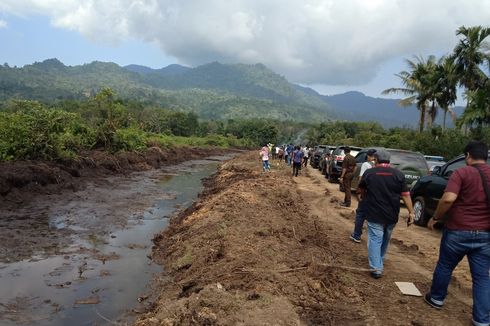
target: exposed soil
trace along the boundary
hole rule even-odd
[[[43,162],[29,161],[0,163],[0,262],[13,262],[31,257],[38,252],[42,252],[44,256],[51,254],[56,255],[61,248],[66,248],[71,242],[73,233],[80,235],[86,228],[91,234],[108,235],[112,228],[124,228],[128,215],[139,212],[151,206],[155,196],[166,196],[170,194],[160,194],[161,190],[155,187],[151,179],[157,177],[149,172],[159,167],[163,168],[181,162],[224,153],[226,150],[215,148],[204,149],[194,148],[163,149],[154,147],[143,153],[128,152],[113,155],[100,151],[81,153],[79,160],[67,162]],[[76,225],[77,229],[70,228],[70,225]]]
[[[423,294],[429,289],[433,269],[437,260],[440,233],[413,226],[408,228],[404,222],[406,211],[402,211],[400,222],[395,229],[386,260],[383,278],[377,280],[369,278],[365,234],[360,245],[349,240],[354,220],[354,209],[340,208],[339,203],[342,197],[337,184],[329,184],[319,172],[308,166],[298,178],[291,177],[291,170],[281,162],[273,161],[271,173],[263,173],[255,152],[242,155],[222,165],[217,174],[207,181],[207,189],[193,207],[173,218],[170,228],[155,237],[152,257],[155,262],[164,265],[166,272],[159,277],[154,287],[159,296],[152,311],[142,315],[134,324],[138,326],[149,325],[468,325],[471,319],[471,280],[466,260],[456,269],[444,310],[438,312],[426,305],[421,297],[402,296],[394,281],[414,282]]]

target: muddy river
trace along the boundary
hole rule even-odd
[[[149,285],[151,280],[161,272],[162,267],[151,263],[150,258],[153,235],[165,228],[171,215],[191,205],[202,188],[202,179],[215,172],[219,162],[231,158],[225,155],[168,167],[158,170],[133,173],[128,176],[109,177],[89,183],[81,191],[39,197],[20,209],[1,213],[0,231],[6,240],[2,246],[0,269],[0,325],[99,325],[130,321],[136,312],[143,310],[151,299]]]

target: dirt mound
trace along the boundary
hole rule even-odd
[[[353,290],[342,282],[342,272],[328,266],[335,264],[337,248],[333,247],[327,234],[328,226],[309,214],[309,210],[296,190],[287,167],[280,165],[273,172],[263,173],[255,155],[251,153],[234,159],[222,166],[216,176],[206,182],[207,189],[193,207],[180,216],[174,218],[170,227],[154,239],[153,260],[164,265],[167,272],[158,285],[161,294],[154,311],[142,316],[135,325],[264,325],[335,324],[339,319],[351,325],[364,324],[362,316],[342,303],[352,296]]]

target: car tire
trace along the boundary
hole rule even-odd
[[[427,220],[427,215],[425,209],[425,202],[423,197],[419,196],[414,199],[413,205],[414,213],[414,224],[421,226],[426,226],[428,221]]]

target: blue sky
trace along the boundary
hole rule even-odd
[[[79,65],[97,60],[114,62],[122,66],[133,63],[158,68],[174,63],[195,66],[214,61],[225,63],[262,63],[293,82],[312,87],[321,93],[328,95],[357,90],[374,97],[381,97],[381,91],[387,88],[401,86],[395,74],[406,68],[404,59],[419,55],[426,56],[433,54],[440,55],[451,52],[458,40],[454,32],[460,26],[486,25],[490,20],[490,0],[469,1],[463,0],[280,0],[144,0],[1,0],[0,5],[0,63],[19,66],[55,57],[67,65]]]

